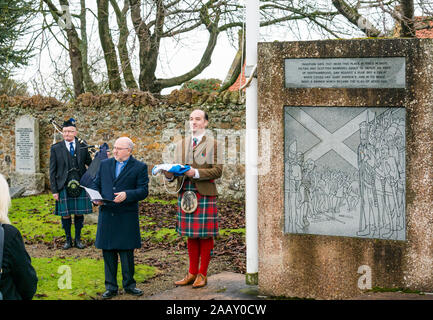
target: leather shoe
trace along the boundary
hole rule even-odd
[[[174,283],[175,285],[179,285],[182,286],[190,284],[194,282],[197,276],[198,275],[194,275],[188,272],[186,276],[182,279]]]
[[[110,299],[116,296],[117,296],[118,292],[116,291],[107,290],[102,294],[101,298],[104,299]]]
[[[80,240],[76,240],[75,243],[75,247],[79,249],[84,249],[85,247]]]
[[[193,288],[197,288],[204,287],[207,283],[207,277],[200,273],[199,273],[196,278],[192,286]]]
[[[125,289],[125,292],[132,295],[136,296],[140,296],[143,295],[143,291],[137,288],[132,288],[134,289]]]
[[[72,241],[66,241],[63,247],[63,250],[66,250],[72,248]]]

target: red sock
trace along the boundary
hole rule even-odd
[[[205,276],[207,275],[207,271],[211,256],[211,250],[213,249],[214,243],[213,238],[208,238],[206,239],[199,239],[200,241],[200,257],[201,259],[199,273],[203,274]]]
[[[200,247],[200,239],[196,238],[188,238],[187,241],[188,252],[189,258],[189,273],[196,275],[199,271],[199,267]]]

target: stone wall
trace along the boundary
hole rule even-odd
[[[87,93],[80,96],[74,102],[62,103],[53,98],[37,96],[29,97],[14,97],[0,96],[0,172],[8,178],[15,169],[15,152],[14,148],[15,138],[14,126],[16,117],[27,114],[31,115],[39,121],[40,140],[40,171],[46,175],[46,188],[49,189],[49,151],[53,141],[54,129],[50,122],[50,118],[61,124],[65,120],[74,117],[77,121],[78,136],[91,144],[101,144],[106,141],[111,147],[116,139],[121,136],[129,136],[135,143],[134,157],[148,164],[149,170],[156,164],[163,163],[163,156],[173,142],[181,138],[185,131],[185,126],[190,112],[199,107],[209,114],[209,128],[216,138],[223,138],[228,132],[235,136],[241,134],[245,126],[245,108],[243,98],[236,92],[224,92],[220,94],[202,94],[196,91],[187,89],[180,91],[175,90],[168,96],[157,98],[146,92],[134,91],[96,96]],[[244,167],[240,152],[240,139],[236,139],[237,146],[226,146],[227,150],[234,147],[235,154],[228,151],[227,155],[233,156],[224,167],[223,177],[216,182],[222,198],[241,199],[244,195]],[[150,191],[152,195],[167,194],[163,185],[161,176],[150,177]],[[56,134],[57,141],[61,141],[61,135]]]

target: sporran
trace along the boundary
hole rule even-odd
[[[73,168],[68,171],[68,175],[66,187],[66,191],[68,196],[71,197],[76,198],[74,197],[79,197],[81,193],[81,189],[79,181],[80,179],[79,173],[78,169],[74,168]]]
[[[71,197],[78,197],[81,193],[81,188],[79,182],[76,180],[72,180],[70,181],[69,181],[66,187],[66,191],[68,196]]]
[[[191,191],[185,191],[182,196],[181,203],[181,209],[186,213],[192,213],[197,210],[198,202],[197,197],[195,192]]]

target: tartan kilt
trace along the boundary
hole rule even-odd
[[[92,204],[89,197],[83,188],[82,189],[80,195],[77,197],[68,197],[67,195],[66,188],[63,188],[59,194],[59,201],[56,201],[55,210],[54,214],[60,216],[68,216],[72,214],[77,214],[79,215],[93,213]]]
[[[219,233],[216,200],[217,196],[206,196],[199,194],[193,182],[189,180],[185,180],[184,186],[178,196],[177,219],[176,230],[180,236],[186,236],[192,238],[197,238],[216,237]],[[185,213],[181,208],[181,201],[184,191],[193,191],[196,193],[198,204],[196,211],[192,213]]]

